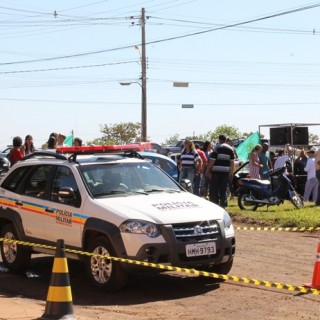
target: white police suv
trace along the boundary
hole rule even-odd
[[[91,252],[103,255],[202,270],[210,270],[217,273],[227,274],[231,269],[235,252],[235,240],[234,229],[229,215],[224,209],[204,199],[189,193],[157,166],[136,156],[134,151],[135,145],[125,146],[104,146],[59,148],[56,152],[42,151],[27,156],[15,165],[0,179],[0,237],[4,238],[55,246],[58,239],[63,239],[67,249]],[[110,291],[118,289],[125,285],[129,272],[133,270],[133,265],[95,256],[89,256],[67,252],[67,257],[84,260],[88,274],[95,286]],[[1,251],[3,263],[11,270],[17,271],[26,268],[32,253],[56,253],[46,247],[36,246],[32,247],[1,241]]]

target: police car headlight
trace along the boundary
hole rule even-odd
[[[152,238],[158,237],[161,234],[159,228],[154,224],[149,222],[141,221],[127,221],[120,225],[120,231],[123,232],[137,234],[144,234]]]
[[[230,215],[225,211],[224,210],[223,219],[223,224],[225,229],[229,229],[231,227],[232,223],[232,221]]]

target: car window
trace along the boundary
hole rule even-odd
[[[69,201],[72,199],[63,199],[59,197],[58,193],[61,188],[65,188],[66,187],[71,188],[74,192],[76,198],[78,198],[77,204],[78,202],[79,204],[80,195],[78,187],[76,181],[72,172],[69,167],[62,166],[58,166],[56,170],[53,182],[50,199],[53,201],[66,204],[73,204],[75,199],[72,200],[74,201]]]
[[[46,194],[47,186],[48,181],[49,183],[49,175],[52,168],[52,166],[48,165],[45,165],[41,166],[33,166],[25,182],[23,187],[22,194],[28,196],[40,198],[44,198]]]
[[[159,166],[164,170],[172,170],[174,169],[174,165],[169,161],[165,159],[160,158],[155,160],[155,164]]]
[[[29,167],[21,167],[19,168],[18,168],[9,174],[9,176],[5,179],[1,185],[1,187],[5,189],[10,191],[15,192],[18,185],[22,178],[25,174],[28,171]]]
[[[156,152],[156,151],[161,149],[161,146],[155,143],[151,143],[152,149],[153,150]]]
[[[108,165],[104,164],[92,166],[93,165],[82,165],[79,167],[83,175],[85,181],[93,196],[107,195],[110,190],[109,184],[116,182],[121,181],[120,185],[125,188],[119,189],[113,186],[113,190],[119,190],[119,193],[113,193],[112,196],[120,196],[124,194],[128,194],[134,191],[149,191],[151,185],[153,189],[174,189],[179,190],[179,187],[165,174],[155,166],[147,162],[140,162],[138,163],[117,164]]]

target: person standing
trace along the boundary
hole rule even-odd
[[[233,172],[232,175],[230,173],[228,185],[230,193],[230,200],[234,200],[235,192],[233,185]],[[238,156],[235,148],[234,147],[233,141],[229,138],[227,138],[226,143],[233,149],[235,160],[234,158],[235,162],[238,158]],[[235,165],[234,168],[235,170]]]
[[[317,198],[315,204],[318,206],[320,206],[320,148],[316,151],[315,155],[315,159],[316,173],[316,177],[318,181],[318,191]]]
[[[315,160],[314,155],[315,157],[315,150],[311,149],[310,149],[308,153],[309,157],[307,160],[306,167],[305,165],[304,171],[307,172],[307,180],[305,185],[304,196],[304,201],[309,201],[310,199],[311,193],[312,195],[312,202],[316,202],[317,198],[318,186],[318,181],[316,177],[316,173]]]
[[[55,137],[54,136],[50,136],[47,143],[47,150],[49,150],[56,149],[57,141]]]
[[[82,145],[82,139],[78,137],[77,137],[75,138],[74,138],[73,142],[73,146],[77,147],[81,147]]]
[[[213,151],[210,155],[210,158],[207,166],[206,175],[210,180],[209,190],[209,197],[210,201],[219,205],[225,209],[227,203],[226,199],[227,187],[230,175],[232,175],[234,170],[234,158],[235,158],[233,150],[226,142],[226,135],[219,135],[219,143],[215,147]]]
[[[56,144],[57,149],[59,147],[68,147],[68,145],[64,143],[64,141],[66,138],[67,137],[63,134],[59,133],[57,140],[57,146]]]
[[[200,167],[197,174],[196,172],[193,182],[193,193],[198,196],[200,196],[201,195],[202,185],[204,183],[203,178],[203,168],[205,168],[206,167],[207,159],[204,151],[201,150],[199,144],[195,144],[195,148],[201,159],[201,169]]]
[[[193,182],[195,175],[199,173],[201,169],[201,159],[195,148],[193,141],[189,140],[185,140],[184,144],[184,148],[181,154],[179,166],[180,166],[179,183],[182,179],[186,179],[190,180],[191,184],[189,191],[193,194]]]
[[[9,155],[11,166],[13,166],[13,165],[24,157],[24,151],[22,145],[22,141],[21,137],[17,136],[13,138],[13,147],[10,151]]]
[[[250,153],[249,160],[250,178],[253,179],[260,179],[260,170],[263,166],[264,165],[260,164],[259,154],[261,153],[262,149],[261,145],[259,144],[257,144],[254,148],[252,152]]]
[[[203,181],[202,185],[201,196],[207,199],[208,195],[209,185],[209,179],[206,175],[206,171],[208,162],[209,162],[210,155],[213,150],[212,148],[212,144],[210,141],[206,140],[203,145],[202,150],[205,154],[206,158],[206,165],[204,166],[203,167]]]
[[[27,155],[31,153],[34,153],[35,152],[35,148],[33,142],[33,137],[31,135],[27,135],[25,138],[25,139],[24,143],[23,148],[25,155]]]
[[[269,153],[268,148],[269,150],[269,144],[266,142],[265,141],[262,145],[262,149],[258,156],[259,156],[259,161],[262,166],[261,168],[260,166],[259,172],[261,179],[268,179],[268,174],[272,167],[271,164]]]
[[[274,164],[274,170],[276,170],[285,166],[287,161],[289,160],[289,158],[287,154],[286,154],[284,149],[280,149],[279,151],[278,149],[278,154]]]

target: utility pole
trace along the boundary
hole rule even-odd
[[[142,70],[141,75],[141,90],[142,88],[141,95],[141,138],[142,142],[148,141],[147,140],[147,86],[146,65],[146,56],[145,35],[145,10],[146,9],[142,8],[141,13],[141,22],[140,20],[142,37],[141,40],[141,47],[142,51],[141,56],[141,66]]]

